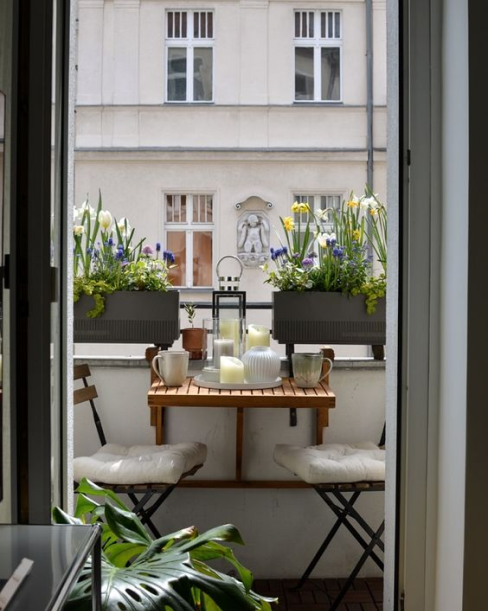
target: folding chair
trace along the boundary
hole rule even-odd
[[[128,447],[115,444],[107,444],[106,439],[94,401],[98,396],[96,388],[87,381],[91,374],[88,364],[74,366],[74,380],[83,380],[83,387],[74,390],[74,405],[89,403],[97,432],[102,447],[92,456],[74,458],[73,465],[75,482],[79,482],[84,477],[119,494],[127,494],[134,506],[133,510],[157,539],[161,536],[151,518],[155,512],[162,504],[182,479],[197,472],[205,462],[207,450],[206,445],[196,442],[167,445],[144,445]]]
[[[354,506],[360,495],[366,492],[385,492],[385,450],[380,446],[384,446],[385,428],[383,432],[379,446],[370,442],[354,444],[325,444],[316,446],[302,447],[286,444],[276,444],[274,455],[275,462],[284,467],[311,485],[336,516],[336,520],[294,589],[302,587],[339,530],[342,525],[348,530],[364,550],[336,598],[331,602],[330,611],[335,611],[338,607],[367,559],[371,558],[383,572],[384,562],[376,553],[375,547],[384,552],[384,544],[382,538],[384,527],[384,519],[377,528],[371,527]]]

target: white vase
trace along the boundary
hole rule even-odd
[[[250,349],[243,355],[242,360],[244,364],[244,376],[247,383],[267,383],[276,380],[279,375],[281,366],[280,357],[270,347],[264,346],[255,346]]]

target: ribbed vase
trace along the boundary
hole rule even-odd
[[[264,346],[255,346],[250,349],[243,355],[242,360],[244,364],[244,374],[246,382],[253,383],[267,383],[276,380],[279,376],[281,365],[280,357],[270,347]]]

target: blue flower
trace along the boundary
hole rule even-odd
[[[155,248],[156,252],[160,252],[161,250],[161,243],[157,242],[155,246]]]
[[[167,262],[168,263],[172,264],[175,262],[175,258],[174,254],[170,251],[168,250],[164,250],[163,253],[163,260]]]
[[[314,264],[313,259],[309,257],[308,257],[302,260],[302,267],[304,268],[308,268],[313,266]]]

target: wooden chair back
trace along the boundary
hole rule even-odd
[[[73,372],[74,381],[81,380],[83,381],[83,387],[74,390],[73,395],[73,403],[76,405],[87,402],[89,403],[92,411],[92,415],[101,445],[106,445],[107,441],[103,429],[101,421],[95,406],[94,399],[98,398],[98,394],[95,385],[87,383],[91,375],[90,369],[88,364],[74,365]]]

